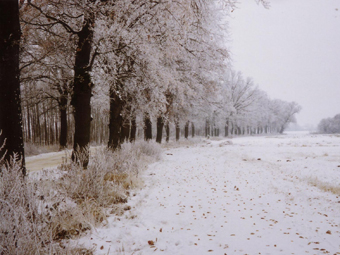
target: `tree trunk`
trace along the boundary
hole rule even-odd
[[[121,132],[120,143],[124,143],[126,141],[128,142],[129,141],[130,131],[131,126],[130,123],[124,123],[122,120]]]
[[[108,148],[115,150],[116,149],[120,147],[121,128],[123,119],[122,120],[121,112],[122,114],[123,103],[119,96],[113,88],[110,88],[110,110],[109,131],[109,137]]]
[[[19,68],[19,46],[21,33],[19,19],[19,10],[18,1],[0,1],[0,84],[0,129],[2,133],[0,136],[0,146],[5,145],[0,152],[0,159],[3,158],[8,162],[13,155],[16,154],[21,162],[22,175],[26,176],[24,149],[23,141],[22,122],[20,83],[19,77],[20,73]]]
[[[149,113],[145,113],[144,118],[144,137],[145,141],[148,141],[152,139],[152,124]]]
[[[185,125],[185,129],[184,134],[185,132],[185,139],[188,139],[189,135],[189,121],[187,121]]]
[[[206,120],[205,127],[205,137],[208,137],[210,134],[210,128],[209,130],[210,125],[208,120]]]
[[[180,130],[179,121],[176,121],[175,126],[176,124],[176,140],[177,142],[180,138]]]
[[[67,147],[67,124],[68,126],[67,119],[67,98],[63,97],[61,97],[59,102],[60,118],[60,134],[59,141],[60,149],[63,149]]]
[[[90,136],[91,114],[91,109],[90,102],[92,94],[92,89],[93,85],[91,80],[90,71],[90,60],[93,37],[93,32],[92,28],[94,25],[94,19],[87,18],[82,29],[78,34],[78,44],[75,57],[74,76],[73,94],[71,103],[74,108],[74,117],[75,125],[74,142],[72,156],[72,161],[81,163],[84,169],[86,169],[89,161],[89,148]]]
[[[31,142],[31,120],[30,111],[30,107],[28,101],[27,102],[27,110],[26,108],[27,112],[27,141],[30,142]]]
[[[47,120],[47,108],[44,102],[43,103],[43,119],[44,123],[43,121],[44,131],[44,145],[49,145],[49,139],[48,141],[49,134],[48,136]]]
[[[191,123],[191,127],[192,131],[191,129],[192,133],[192,138],[194,138],[195,134],[195,127],[193,122]]]
[[[133,116],[131,122],[131,129],[130,138],[130,142],[134,142],[136,139],[136,133],[137,129],[136,120],[136,116]]]
[[[229,135],[229,120],[226,120],[225,129],[225,137],[228,137]]]
[[[157,143],[161,143],[162,141],[162,134],[164,125],[164,121],[163,117],[159,116],[157,119],[157,128],[156,141]]]
[[[282,134],[283,134],[284,130],[284,126],[281,126],[281,128],[279,128],[279,133]]]
[[[170,136],[170,130],[169,121],[167,121],[165,126],[166,134],[166,142],[169,142]]]

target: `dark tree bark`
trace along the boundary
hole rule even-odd
[[[166,134],[166,142],[169,142],[170,136],[170,130],[169,121],[167,121],[165,126]]]
[[[136,116],[133,116],[132,120],[131,121],[131,129],[130,138],[130,142],[134,142],[136,139],[136,133],[137,129],[136,120]]]
[[[65,83],[64,84],[59,86],[58,89],[59,95],[60,95],[58,99],[58,104],[60,115],[60,126],[59,145],[60,149],[63,149],[67,147],[67,135],[68,129],[67,112],[68,98],[69,92],[68,85],[69,84]]]
[[[121,115],[123,106],[123,102],[117,94],[115,90],[112,88],[110,88],[110,110],[109,131],[109,137],[108,148],[109,148],[114,150],[120,147],[121,128],[123,120]]]
[[[60,130],[59,143],[60,149],[63,149],[67,147],[67,131],[68,127],[67,118],[67,97],[62,96],[59,101],[60,120]]]
[[[35,134],[35,138],[38,137],[39,137],[39,143],[41,146],[42,142],[42,138],[40,122],[40,110],[39,105],[37,102],[35,106],[36,114],[36,122],[35,129],[36,127]],[[36,141],[36,139],[33,140]]]
[[[49,143],[48,137],[49,137],[48,133],[47,122],[47,106],[46,108],[44,101],[43,104],[43,119],[44,123],[43,121],[44,131],[44,145],[48,145]]]
[[[210,127],[209,129],[210,125],[209,120],[206,120],[205,127],[205,137],[208,137],[210,134]]]
[[[283,134],[285,127],[282,125],[279,129],[279,133],[282,134]]]
[[[3,149],[0,152],[0,159],[4,157],[5,162],[10,160],[14,153],[18,155],[18,159],[21,160],[22,172],[24,176],[26,175],[24,151],[22,125],[22,119],[20,91],[20,82],[19,77],[20,73],[19,68],[19,46],[21,33],[19,19],[19,8],[18,1],[6,1],[2,0],[0,3],[0,129],[2,133],[0,137],[0,146],[4,145]]]
[[[185,125],[185,129],[184,134],[185,132],[184,136],[185,134],[185,139],[188,139],[189,135],[189,121],[187,121]]]
[[[31,142],[31,137],[32,139],[31,132],[32,134],[31,129],[31,117],[29,104],[27,101],[27,110],[26,108],[27,112],[27,141],[30,142]]]
[[[226,120],[225,129],[225,137],[228,137],[229,135],[229,120]]]
[[[151,116],[147,113],[145,113],[144,118],[144,137],[145,141],[148,141],[152,139],[152,123],[150,117]]]
[[[192,138],[194,138],[195,134],[195,127],[193,122],[191,123],[191,127],[192,131],[191,129],[192,133]]]
[[[177,142],[180,138],[180,130],[179,121],[176,121],[175,126],[176,124],[176,140]]]
[[[124,143],[125,141],[129,141],[130,131],[131,126],[130,123],[122,123],[121,130],[121,132],[120,143]]]
[[[78,43],[75,60],[74,73],[75,74],[74,79],[72,100],[71,103],[74,108],[74,117],[75,125],[74,142],[72,156],[72,160],[77,163],[79,160],[85,170],[86,169],[89,161],[89,147],[90,138],[91,112],[90,100],[92,95],[92,89],[93,85],[91,79],[90,73],[91,69],[90,63],[93,35],[94,18],[89,18],[85,20],[83,28],[78,34]]]
[[[160,116],[157,119],[157,128],[156,141],[157,143],[161,143],[162,141],[162,135],[164,124],[164,118]]]

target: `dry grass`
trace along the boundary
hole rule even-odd
[[[47,214],[41,211],[40,202],[35,196],[37,187],[32,183],[26,181],[22,178],[20,165],[13,161],[10,165],[1,169],[0,186],[0,210],[1,214],[0,235],[0,254],[64,254],[64,249],[58,244],[53,241],[52,229],[48,226],[49,219]]]
[[[317,178],[313,178],[311,177],[307,179],[308,184],[312,186],[316,187],[321,190],[323,191],[332,193],[336,195],[340,195],[340,188],[339,186],[335,186],[329,183],[321,181]]]
[[[115,208],[122,207],[117,204],[127,202],[129,190],[141,184],[138,174],[140,170],[145,168],[149,163],[160,158],[161,149],[158,144],[142,142],[137,142],[133,144],[123,144],[121,150],[113,152],[103,148],[97,150],[92,156],[87,171],[75,164],[63,164],[60,168],[58,173],[49,171],[41,171],[34,177],[30,176],[23,180],[19,173],[20,169],[19,165],[14,163],[7,168],[3,167],[0,179],[0,210],[1,214],[0,229],[0,254],[92,254],[91,250],[80,248],[69,248],[65,240],[78,236],[86,231],[106,223],[106,218],[108,214],[116,212]]]

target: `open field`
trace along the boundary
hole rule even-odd
[[[162,160],[153,164],[142,174],[145,184],[141,190],[137,190],[128,203],[132,208],[122,216],[112,216],[105,227],[98,229],[77,242],[95,250],[97,254],[340,254],[340,136],[316,135],[304,133],[291,133],[283,136],[257,137],[244,137],[215,141],[209,140],[191,147],[164,149]]]

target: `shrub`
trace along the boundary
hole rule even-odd
[[[45,214],[40,211],[38,198],[36,200],[35,193],[36,188],[34,184],[26,181],[22,177],[20,165],[13,160],[11,164],[2,167],[0,177],[0,210],[1,214],[0,229],[0,254],[45,254],[49,253],[62,254],[60,246],[52,242],[52,231],[48,223],[48,219]]]
[[[68,249],[62,240],[72,238],[99,225],[105,224],[108,213],[117,212],[114,205],[127,202],[129,190],[141,184],[137,173],[153,160],[160,158],[160,145],[153,143],[137,142],[133,144],[123,144],[121,150],[112,152],[104,148],[97,148],[91,159],[88,169],[84,171],[78,164],[64,164],[60,166],[59,170],[34,172],[24,179],[20,171],[20,165],[14,161],[8,167],[2,166],[0,178],[0,210],[1,214],[0,229],[0,254],[92,254],[92,251],[81,248]]]

